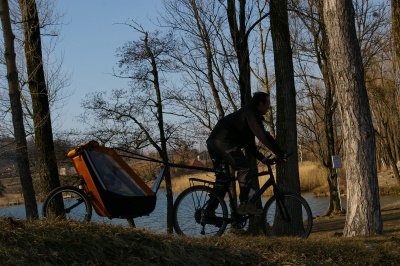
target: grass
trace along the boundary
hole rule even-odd
[[[332,232],[314,233],[306,240],[301,240],[287,237],[275,238],[268,238],[264,236],[237,236],[230,234],[219,237],[199,239],[174,235],[160,234],[132,228],[112,225],[88,223],[32,221],[21,221],[10,218],[0,218],[0,260],[3,265],[400,265],[400,227],[397,223],[393,223],[390,233],[380,236],[347,238],[333,236]]]
[[[383,215],[385,235],[348,238],[338,236],[343,229],[344,217],[319,219],[314,220],[313,232],[307,240],[301,240],[287,237],[269,238],[262,236],[240,236],[228,233],[221,237],[199,239],[158,233],[116,225],[59,221],[53,222],[45,221],[23,221],[12,218],[0,218],[0,265],[138,265],[325,265],[400,265],[400,207],[392,207],[395,213],[391,216]],[[300,165],[301,186],[306,190],[319,189],[325,182],[323,170],[315,165],[306,163]],[[173,180],[175,193],[189,187],[188,176]],[[201,173],[195,176],[214,180],[214,175]],[[336,224],[337,219],[342,219]]]

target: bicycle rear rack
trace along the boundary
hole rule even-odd
[[[215,182],[216,181],[212,181],[196,178],[189,178],[190,185],[191,187],[195,185],[196,182],[201,183],[204,185],[211,187],[214,186]]]

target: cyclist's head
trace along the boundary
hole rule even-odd
[[[254,106],[257,106],[261,103],[266,103],[267,101],[269,102],[270,95],[268,93],[262,92],[255,92],[252,97],[251,101]]]
[[[268,110],[270,106],[270,96],[268,93],[262,92],[255,92],[253,95],[251,102],[259,110],[262,115],[265,115]]]

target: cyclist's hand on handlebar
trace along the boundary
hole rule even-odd
[[[287,155],[286,153],[281,156],[276,156],[272,158],[271,159],[271,155],[268,156],[263,158],[261,161],[264,164],[268,165],[272,165],[276,163],[286,163],[288,160],[289,155]]]
[[[270,165],[275,164],[276,160],[276,158],[269,158],[272,156],[267,156],[269,157],[264,157],[261,161],[262,163],[266,165]]]

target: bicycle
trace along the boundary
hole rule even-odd
[[[225,231],[229,224],[236,229],[243,229],[254,215],[247,214],[243,215],[238,214],[237,209],[237,202],[229,188],[232,183],[236,183],[237,178],[231,175],[227,164],[220,161],[220,166],[215,171],[217,178],[215,182],[194,178],[189,178],[190,187],[183,191],[177,198],[174,204],[173,212],[174,222],[174,228],[177,233],[181,235],[194,236],[221,236]],[[271,158],[266,161],[267,171],[263,171],[252,177],[252,179],[265,175],[269,175],[267,181],[250,197],[249,202],[254,204],[271,185],[273,189],[273,194],[265,204],[261,216],[261,224],[264,234],[268,236],[275,236],[284,235],[297,236],[303,238],[307,238],[311,232],[313,220],[311,208],[305,199],[300,195],[290,192],[281,191],[276,185],[274,175],[271,166],[279,162],[277,158]],[[223,195],[228,194],[228,202],[231,208],[230,216],[229,218],[227,204]],[[217,207],[215,207],[217,201]]]

